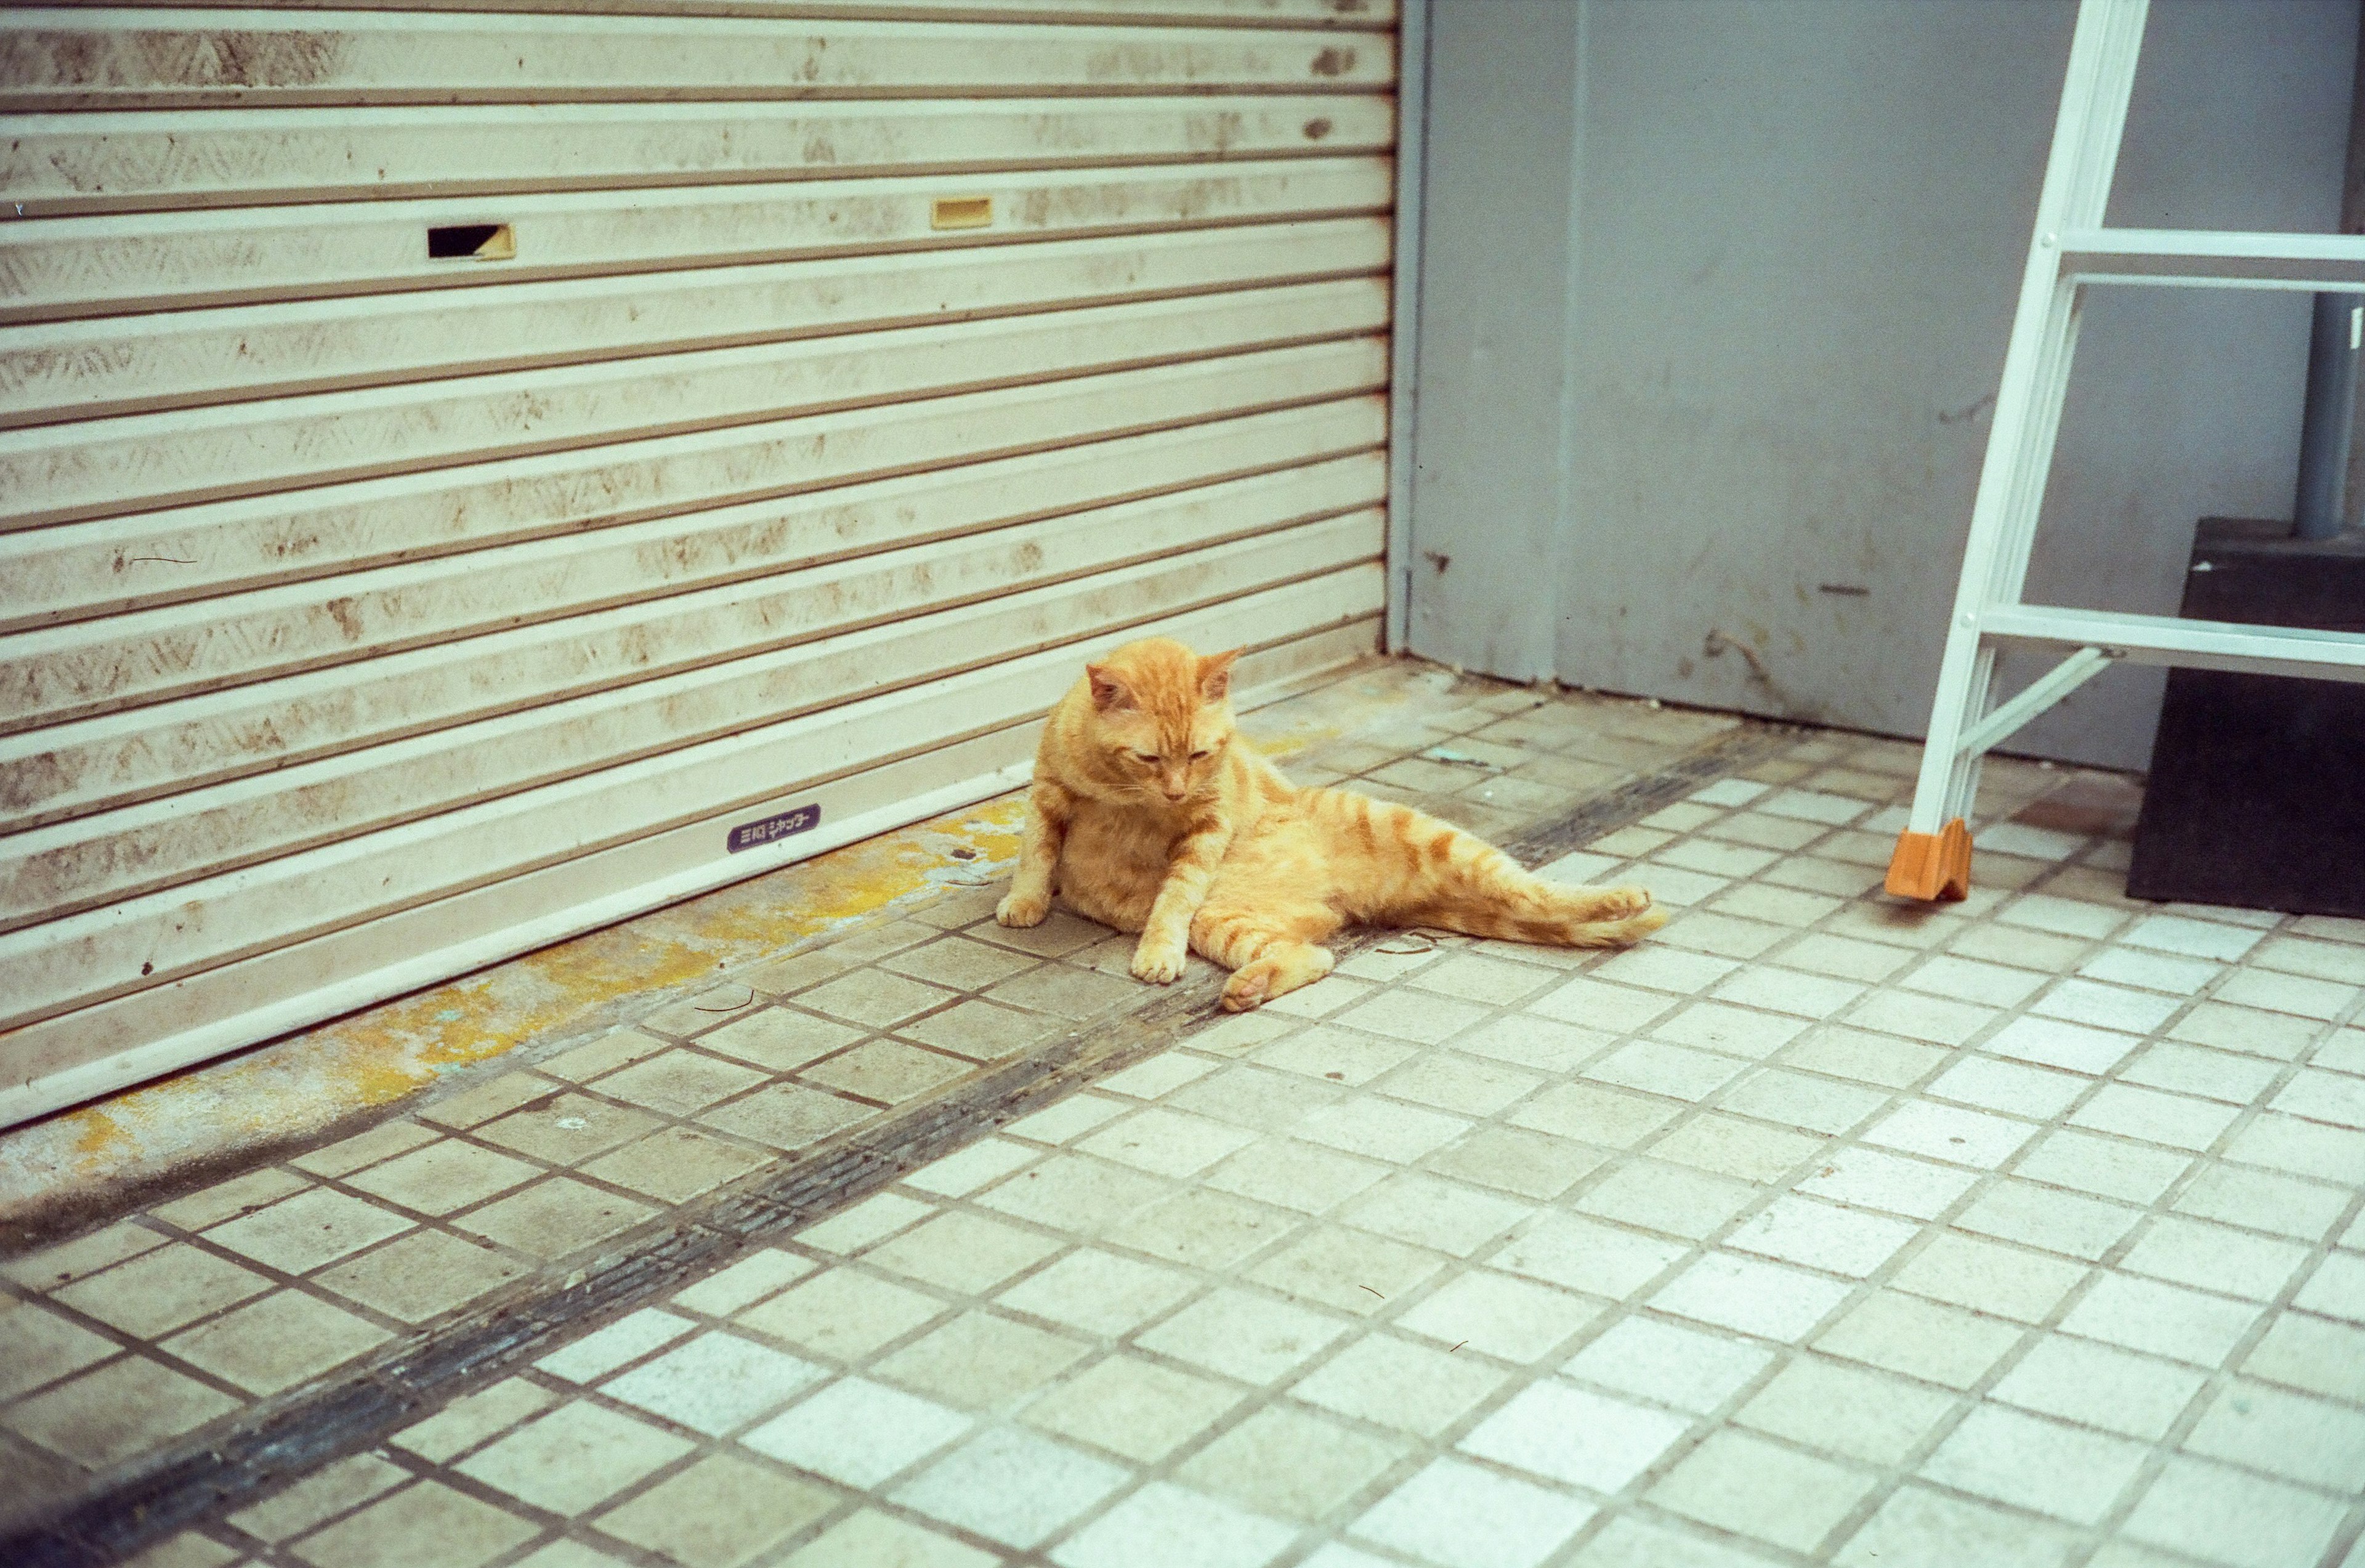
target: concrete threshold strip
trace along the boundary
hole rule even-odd
[[[256,1407],[234,1426],[165,1452],[0,1541],[0,1561],[16,1568],[101,1568],[182,1529],[232,1511],[331,1461],[365,1450],[475,1384],[543,1356],[570,1339],[728,1264],[740,1249],[800,1231],[934,1159],[1181,1041],[1196,1027],[1220,1018],[1221,973],[1152,992],[1142,1001],[1076,1025],[1022,1057],[966,1081],[887,1121],[822,1144],[762,1174],[668,1212],[574,1274],[562,1287],[493,1301],[400,1340],[329,1383]],[[1805,733],[1791,726],[1750,720],[1658,771],[1634,778],[1500,844],[1530,868],[1545,865],[1708,785],[1775,756]],[[1342,958],[1402,937],[1400,930],[1362,929],[1334,944]]]

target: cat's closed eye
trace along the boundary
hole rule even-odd
[[[1145,764],[1155,763],[1160,760],[1157,754],[1137,750],[1133,750],[1128,753],[1135,760]]]
[[[1196,761],[1207,759],[1213,753],[1207,750],[1199,750],[1191,753],[1191,760]]]

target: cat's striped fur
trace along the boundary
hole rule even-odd
[[[1407,807],[1339,790],[1296,787],[1237,735],[1228,698],[1232,653],[1202,657],[1172,640],[1149,639],[1123,646],[1088,671],[1053,711],[1038,751],[1020,864],[996,917],[1003,925],[1030,926],[1045,919],[1054,894],[1082,915],[1140,935],[1131,972],[1160,984],[1180,976],[1189,948],[1234,970],[1222,1003],[1236,1012],[1320,979],[1335,962],[1324,941],[1349,923],[1423,926],[1573,947],[1627,946],[1666,923],[1641,888],[1581,888],[1543,881],[1479,838]]]

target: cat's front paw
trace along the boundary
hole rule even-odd
[[[1014,890],[997,903],[994,919],[1003,927],[1033,927],[1042,923],[1048,915],[1050,902],[1048,895],[1025,893]]]
[[[1152,983],[1168,984],[1180,978],[1187,963],[1188,948],[1182,942],[1156,936],[1145,935],[1138,946],[1130,968],[1135,978]]]

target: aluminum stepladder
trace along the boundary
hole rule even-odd
[[[2365,237],[2102,228],[2149,0],[2081,0],[2054,137],[1999,391],[1909,823],[1900,834],[1885,883],[1889,893],[1918,900],[1963,899],[1969,886],[1972,841],[1967,825],[1984,753],[2115,661],[2365,682],[2365,635],[2026,605],[2020,601],[2068,380],[2083,290],[2090,285],[2169,285],[2348,293],[2365,287]],[[2068,650],[2060,663],[1991,713],[1987,708],[1996,651],[2008,644]]]

